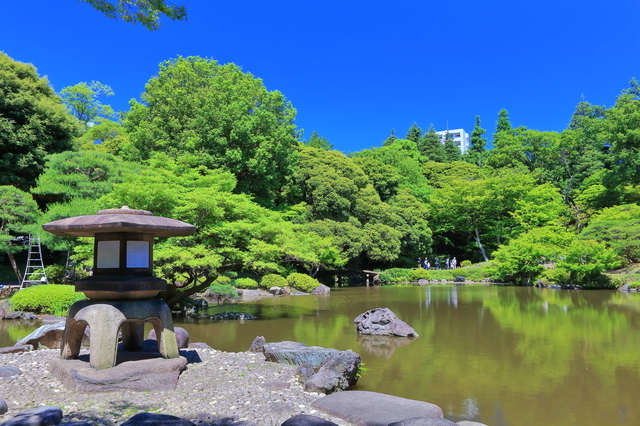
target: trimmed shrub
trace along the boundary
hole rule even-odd
[[[431,275],[430,271],[425,269],[414,269],[416,270],[411,270],[409,274],[410,281],[417,281],[421,279],[430,279]]]
[[[307,293],[311,292],[320,285],[320,282],[314,278],[313,278],[308,275],[300,273],[293,273],[288,276],[286,280],[288,285],[293,288],[300,291]]]
[[[472,262],[469,260],[463,260],[460,264],[461,267],[467,267],[472,265]]]
[[[410,276],[413,270],[412,269],[398,268],[391,268],[379,274],[379,278],[383,284],[388,284],[400,282],[407,282],[411,281]]]
[[[267,290],[273,287],[283,287],[288,286],[287,279],[277,274],[268,274],[263,276],[260,282],[259,286]]]
[[[548,269],[543,272],[541,278],[543,281],[547,281],[552,283],[561,285],[570,282],[570,271],[563,268],[556,268],[554,269]]]
[[[232,279],[226,276],[220,276],[216,278],[212,284],[231,285],[232,281]]]
[[[75,302],[87,298],[84,294],[75,292],[75,287],[71,285],[61,285],[49,284],[47,285],[37,285],[20,290],[11,297],[10,302],[12,309],[19,311],[25,311],[37,313],[54,313],[59,314],[67,310]]]
[[[232,286],[233,284],[236,288],[243,289],[254,289],[258,288],[258,284],[257,281],[251,278],[238,278],[234,280],[233,279]]]

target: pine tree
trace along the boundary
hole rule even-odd
[[[484,161],[487,151],[487,144],[486,140],[483,136],[487,131],[480,126],[480,116],[476,116],[476,120],[474,128],[471,137],[471,145],[469,149],[468,154],[472,162],[477,165],[481,167]]]
[[[420,139],[422,135],[422,131],[420,127],[414,122],[414,123],[408,130],[405,138],[414,142],[418,144]]]
[[[395,134],[395,129],[392,129],[388,138],[383,142],[383,146],[386,146],[392,144],[397,138]]]
[[[325,150],[330,150],[333,148],[333,144],[330,144],[327,139],[321,136],[314,130],[307,143],[305,144],[308,146]]]
[[[509,132],[513,129],[508,115],[508,111],[505,109],[501,109],[498,114],[498,119],[496,123],[496,131],[494,134],[494,140],[496,134],[500,132]]]
[[[441,162],[445,162],[445,151],[442,143],[432,124],[421,138],[417,145],[420,152],[424,157],[431,161]]]
[[[444,147],[445,157],[445,162],[460,161],[460,151],[451,134],[447,131],[445,135]]]

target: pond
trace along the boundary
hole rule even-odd
[[[456,286],[411,287],[362,287],[333,289],[329,296],[297,296],[273,298],[245,304],[210,308],[210,313],[234,310],[251,313],[262,319],[255,321],[189,321],[177,319],[175,324],[187,328],[193,342],[202,341],[217,349],[227,351],[245,351],[256,336],[264,336],[268,342],[291,340],[308,344],[359,352],[369,371],[358,382],[357,389],[382,392],[403,397],[431,402],[440,406],[449,420],[472,420],[495,426],[640,425],[640,412],[635,393],[640,390],[640,295],[603,291],[571,291],[516,287]],[[355,335],[353,319],[362,312],[377,307],[388,307],[420,334],[419,338],[373,339]],[[0,344],[3,336],[8,331],[0,328]]]

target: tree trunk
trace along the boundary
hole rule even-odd
[[[185,290],[172,292],[166,295],[165,301],[169,307],[173,309],[177,303],[190,296],[194,294],[204,290],[216,279],[217,277],[209,277],[205,279],[202,283],[193,285],[192,287]]]
[[[482,256],[485,262],[489,260],[487,256],[484,248],[481,242],[479,232],[477,227],[475,228],[474,229],[474,239],[475,239],[479,249],[480,249]]]
[[[19,270],[17,266],[17,264],[13,255],[11,252],[7,252],[12,267],[20,284],[22,283],[22,275]]]

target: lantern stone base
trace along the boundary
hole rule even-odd
[[[187,360],[183,357],[168,359],[161,358],[159,353],[139,352],[120,352],[118,356],[118,364],[112,368],[98,370],[90,366],[88,355],[81,355],[79,359],[67,360],[58,358],[51,360],[48,367],[50,372],[68,388],[78,392],[103,392],[123,390],[146,391],[157,390],[161,391],[172,390],[176,388],[180,373],[186,368]]]
[[[170,311],[165,302],[158,299],[143,299],[126,301],[101,301],[85,300],[74,303],[71,307],[66,321],[61,350],[61,359],[68,360],[78,358],[82,339],[86,327],[90,326],[90,366],[96,369],[105,369],[116,366],[118,351],[118,332],[122,331],[122,342],[124,351],[140,351],[143,347],[145,321],[151,322],[158,339],[158,349],[161,356],[166,359],[179,358],[179,353]]]

